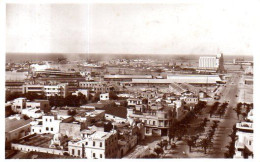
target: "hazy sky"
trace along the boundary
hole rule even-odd
[[[63,53],[91,53],[158,54],[215,54],[220,51],[226,54],[252,54],[252,44],[254,33],[256,29],[256,24],[257,20],[254,4],[238,2],[236,3],[199,3],[195,3],[147,4],[89,4],[47,4],[8,4],[6,10],[6,22],[7,32],[6,36],[7,52],[18,52]]]

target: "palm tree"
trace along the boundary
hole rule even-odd
[[[196,143],[199,137],[199,135],[195,135],[190,137],[194,140],[195,146],[196,144]]]
[[[200,145],[204,150],[205,155],[207,153],[207,149],[210,148],[208,147],[212,145],[212,141],[207,138],[205,138],[200,141]]]
[[[241,112],[242,103],[240,103],[242,102],[238,103],[236,109],[233,110],[236,111],[238,119],[239,119],[239,114],[240,116]]]
[[[189,147],[189,152],[191,152],[192,147],[196,146],[195,145],[195,139],[191,137],[187,137],[189,138],[185,139],[185,141]]]

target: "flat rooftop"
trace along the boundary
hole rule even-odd
[[[52,140],[54,135],[52,134],[32,134],[34,135],[30,135],[21,139],[17,142],[15,143],[18,144],[32,146],[38,147],[49,148],[50,143],[51,145],[51,140]]]
[[[131,78],[140,79],[151,79],[152,77],[152,75],[104,75],[104,78],[111,79],[133,79]]]
[[[27,120],[21,119],[19,120],[15,118],[11,119],[9,118],[5,118],[5,132],[9,132],[19,128],[26,125],[31,124],[29,123],[33,120],[29,119]]]

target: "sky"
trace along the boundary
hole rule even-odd
[[[253,51],[254,39],[254,33],[257,28],[258,22],[254,5],[253,3],[243,3],[246,1],[220,1],[220,3],[209,3],[197,1],[193,3],[184,3],[178,1],[174,3],[166,3],[162,4],[156,3],[113,3],[108,4],[102,3],[80,4],[7,4],[6,11],[6,53],[98,53],[133,54],[216,54],[222,51],[224,54],[243,55],[251,55]]]

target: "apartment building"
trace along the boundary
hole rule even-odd
[[[248,158],[252,159],[254,154],[253,153],[253,123],[249,122],[240,122],[242,123],[237,123],[236,126],[237,130],[236,134],[238,138],[236,142],[235,143],[235,153],[234,158]]]
[[[148,110],[138,111],[134,108],[128,108],[127,111],[127,116],[128,120],[130,123],[136,120],[142,121],[145,125],[145,135],[148,136],[153,136],[151,135],[160,136],[166,136],[168,133],[170,126],[172,125],[173,115],[174,114],[171,108],[163,108],[159,110]]]
[[[65,83],[60,83],[62,84],[52,85],[44,85],[44,92],[47,97],[58,95],[57,96],[65,97],[64,98],[68,95],[68,85]]]
[[[79,140],[73,140],[68,142],[68,147],[69,153],[71,156],[84,158],[91,159],[100,159],[111,158],[115,158],[117,157],[118,149],[118,141],[117,132],[114,130],[110,131],[112,132],[108,132],[89,130],[85,130],[81,131],[81,139]]]
[[[21,113],[23,108],[24,110],[26,107],[26,98],[23,98],[21,97],[19,98],[14,99],[11,103],[11,107],[14,112]]]
[[[34,133],[38,134],[49,133],[54,134],[59,133],[60,125],[60,124],[62,121],[62,119],[58,119],[57,116],[58,115],[46,115],[42,116],[42,119],[40,119],[32,123],[31,130],[31,134],[35,134]]]

